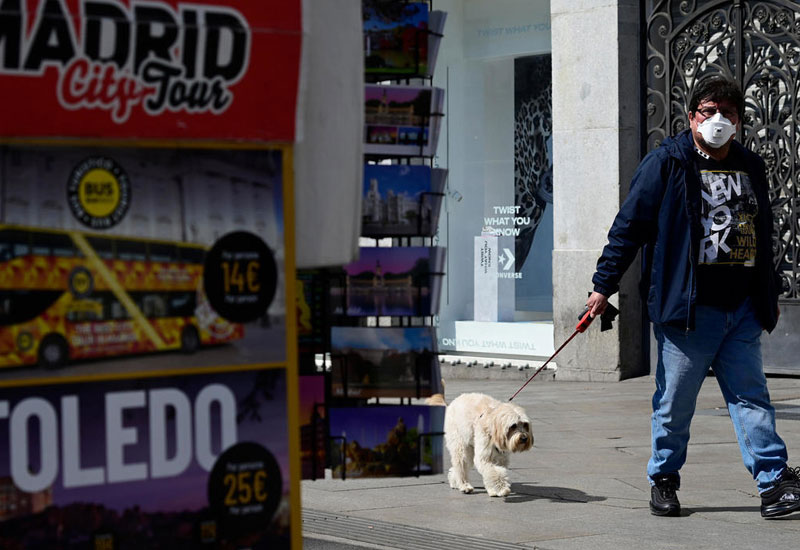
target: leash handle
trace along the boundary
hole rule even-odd
[[[583,333],[591,324],[594,318],[590,314],[590,310],[587,306],[579,317],[579,321],[574,330],[579,333]]]

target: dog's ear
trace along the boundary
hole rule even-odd
[[[501,407],[497,407],[485,413],[486,423],[486,429],[492,444],[501,451],[508,451],[506,428],[505,424],[506,420]]]

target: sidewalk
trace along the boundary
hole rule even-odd
[[[390,548],[421,550],[535,548],[543,550],[564,550],[751,549],[800,547],[800,513],[769,521],[761,518],[755,484],[743,466],[734,432],[715,379],[708,377],[700,394],[679,496],[683,509],[681,518],[656,518],[649,513],[649,485],[644,472],[650,451],[650,419],[653,379],[647,376],[614,383],[561,382],[538,376],[514,399],[533,418],[535,442],[533,450],[511,457],[512,494],[504,498],[488,498],[479,475],[473,470],[470,480],[477,492],[467,496],[449,488],[445,474],[418,478],[404,478],[303,481],[302,488],[304,547],[313,549]],[[770,378],[769,387],[778,415],[778,431],[789,447],[790,465],[800,465],[800,378]],[[448,401],[464,392],[481,391],[506,401],[526,379],[514,377],[486,380],[445,377]],[[445,451],[445,472],[450,464]]]

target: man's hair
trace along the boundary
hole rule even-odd
[[[740,119],[744,116],[744,97],[740,87],[736,82],[726,77],[719,75],[705,77],[694,85],[687,110],[691,113],[695,112],[701,102],[708,101],[720,102],[721,101],[729,101],[735,105]]]

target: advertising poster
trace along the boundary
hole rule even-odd
[[[292,147],[302,31],[300,1],[33,0],[0,3],[0,88],[9,108],[0,113],[0,549],[251,549],[300,547],[300,435],[296,340]]]
[[[493,235],[474,236],[474,258],[473,262],[474,286],[474,320],[496,322],[498,318],[498,293],[497,260],[498,237]]]
[[[0,370],[0,377],[109,373],[181,367],[204,367],[286,361],[285,324],[271,322],[286,315],[285,284],[277,275],[285,270],[282,208],[283,154],[282,150],[218,150],[32,146],[9,145],[0,152],[0,171],[3,175],[0,202],[0,367],[28,367]],[[184,353],[142,357],[138,354],[172,351]]]
[[[2,2],[0,74],[5,105],[36,105],[32,109],[17,108],[0,110],[0,131],[5,135],[20,137],[83,137],[210,140],[293,141],[295,112],[301,38],[300,0],[27,0]]]
[[[81,541],[91,542],[86,548],[288,548],[290,539],[288,426],[285,420],[286,375],[284,369],[245,370],[235,372],[131,378],[90,382],[59,382],[32,386],[0,388],[0,491],[5,497],[0,512],[0,547],[5,548],[78,548]]]
[[[504,269],[507,277],[512,270],[515,275],[515,300],[518,310],[543,312],[546,317],[552,316],[552,267],[550,262],[542,262],[535,259],[551,257],[553,249],[553,176],[552,93],[551,58],[550,54],[514,58],[514,101],[515,123],[514,140],[515,194],[513,220],[513,233],[513,247],[510,239],[501,237],[501,246],[513,249],[515,260],[510,270]],[[502,219],[502,214],[496,208],[494,216]]]

